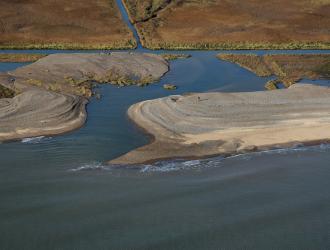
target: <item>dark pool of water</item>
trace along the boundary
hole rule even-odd
[[[158,83],[144,88],[136,87],[119,88],[109,85],[101,85],[102,100],[92,100],[88,106],[88,121],[82,129],[58,137],[27,139],[23,141],[0,145],[0,249],[330,249],[330,196],[328,192],[330,185],[330,150],[328,145],[251,154],[224,159],[220,157],[196,161],[172,161],[143,166],[139,168],[112,168],[102,163],[148,142],[148,138],[127,119],[126,110],[132,104],[142,100],[189,92],[222,91],[262,91],[268,78],[261,78],[233,64],[215,59],[216,51],[190,51],[191,58],[172,62],[170,72]],[[162,83],[173,83],[179,87],[176,91],[169,92],[162,88]],[[12,70],[21,64],[0,64],[0,71]],[[65,51],[41,51],[45,53],[69,52]],[[286,51],[271,51],[271,53],[286,53]],[[260,55],[266,51],[257,51]],[[304,51],[311,54],[316,51]],[[288,53],[303,53],[300,51]],[[242,51],[234,53],[247,53]]]

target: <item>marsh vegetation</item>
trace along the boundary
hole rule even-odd
[[[68,1],[62,0],[53,1],[47,0],[31,0],[27,1],[2,1],[0,11],[0,48],[5,49],[106,49],[134,48],[136,44],[132,33],[123,21],[115,0],[101,0],[97,1],[79,0]]]
[[[170,61],[180,59],[186,59],[191,57],[191,55],[187,54],[160,54],[165,60]]]
[[[292,55],[286,54],[268,55],[260,56],[253,54],[219,54],[218,59],[229,61],[237,64],[261,77],[276,76],[277,78],[266,83],[265,87],[268,89],[276,89],[279,83],[283,84],[285,88],[288,87],[304,78],[315,79],[330,79],[330,54],[308,54],[302,55],[296,54]]]
[[[150,0],[146,1],[124,0],[131,19],[138,31],[142,44],[146,47],[152,49],[330,49],[330,33],[328,28],[330,21],[330,1],[295,0],[291,1],[279,0],[264,1],[260,0],[235,1],[207,0],[200,1],[176,0]]]
[[[0,54],[0,62],[6,62],[21,63],[30,62],[34,62],[46,56],[46,54],[26,54],[16,53],[12,53],[10,54]]]

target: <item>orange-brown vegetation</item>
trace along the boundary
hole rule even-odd
[[[270,76],[272,75],[277,76],[277,80],[270,81],[266,84],[266,88],[273,89],[276,84],[280,82],[286,87],[290,86],[303,78],[318,79],[330,79],[330,54],[306,54],[302,55],[294,54],[291,55],[287,54],[268,55],[260,56],[252,54],[219,54],[218,58],[235,63],[251,71],[259,76]]]
[[[28,49],[35,48],[74,49],[92,49],[121,48],[130,48],[135,47],[135,41],[132,33],[122,20],[121,15],[117,6],[115,0],[98,0],[94,1],[84,0],[13,0],[1,0],[0,5],[0,48],[24,48]]]
[[[16,53],[12,54],[0,54],[0,62],[12,62],[17,63],[32,62],[36,61],[46,56],[46,54],[27,54]]]
[[[302,49],[330,49],[330,0],[324,0],[247,0],[243,1],[237,0],[150,0],[145,1],[133,0],[124,0],[130,15],[130,19],[134,22],[144,46],[155,49],[159,48],[178,49]]]

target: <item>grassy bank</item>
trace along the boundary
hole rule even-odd
[[[156,50],[209,50],[330,50],[330,42],[301,42],[279,43],[251,43],[247,42],[241,43],[230,43],[232,42],[224,43],[198,43],[200,42],[192,43],[163,42],[156,43],[150,42],[146,42],[146,39],[141,39],[143,46],[149,49]]]
[[[30,62],[34,62],[48,55],[44,54],[17,54],[13,53],[15,54],[0,54],[0,62],[8,62],[21,63]]]
[[[330,79],[330,54],[292,54],[294,55],[286,54],[271,54],[260,56],[253,54],[219,54],[217,57],[222,60],[228,61],[236,64],[254,73],[259,76],[263,77],[276,76],[276,79],[268,81],[265,86],[269,90],[278,88],[278,85],[281,84],[287,88],[305,78],[312,79]]]
[[[4,44],[0,44],[0,49],[4,50],[7,49],[32,49],[30,50],[37,49],[43,49],[66,50],[105,50],[116,49],[120,50],[129,49],[135,49],[137,46],[136,41],[133,39],[126,42],[110,43],[94,43],[96,44],[90,43],[63,43],[59,42],[47,43],[33,43],[35,42],[27,43],[18,43]]]

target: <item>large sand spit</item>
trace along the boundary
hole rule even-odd
[[[196,158],[220,154],[231,155],[249,151],[254,151],[294,145],[301,143],[311,143],[330,140],[330,88],[303,84],[299,84],[283,90],[253,92],[247,93],[210,93],[194,94],[183,96],[173,96],[141,102],[131,106],[128,112],[129,117],[139,126],[155,138],[152,143],[132,151],[110,162],[114,164],[135,164],[170,158]]]

